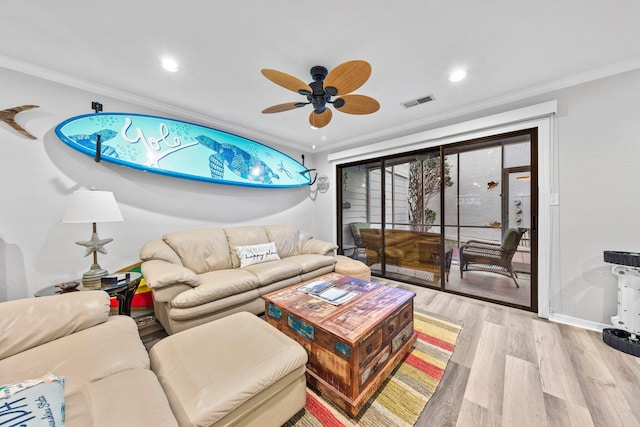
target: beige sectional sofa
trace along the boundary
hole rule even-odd
[[[103,291],[79,291],[60,295],[23,299],[0,303],[0,387],[41,377],[49,373],[64,378],[64,390],[55,389],[55,393],[40,391],[28,398],[23,390],[8,398],[0,391],[0,425],[30,425],[17,422],[33,418],[37,408],[64,400],[67,427],[112,427],[116,426],[143,427],[245,426],[278,427],[305,406],[305,365],[308,357],[302,346],[256,316],[248,313],[237,313],[168,337],[155,344],[148,354],[142,343],[135,323],[129,316],[109,316],[109,296]],[[50,406],[57,415],[61,415],[61,404]]]
[[[267,225],[263,226],[245,226],[222,228],[209,228],[171,232],[144,245],[140,252],[143,274],[152,291],[156,317],[168,333],[172,334],[240,311],[248,311],[255,314],[265,311],[261,295],[334,271],[336,245],[313,238],[290,225]],[[270,245],[272,249],[264,249]]]
[[[149,369],[149,357],[140,339],[136,324],[131,318],[123,316],[109,317],[109,296],[103,291],[87,291],[70,294],[10,301],[0,304],[0,386],[39,377],[48,373],[66,377],[64,396],[66,411],[66,426],[116,426],[124,416],[131,425],[142,425],[149,420],[153,426],[173,426],[177,425],[166,397],[155,375]],[[135,411],[136,407],[140,408],[151,407],[156,409],[150,415],[143,410]]]

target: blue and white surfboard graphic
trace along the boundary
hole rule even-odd
[[[215,183],[263,187],[292,187],[307,186],[311,184],[310,174],[305,166],[282,152],[248,139],[222,131],[200,125],[172,119],[147,115],[124,113],[94,113],[70,118],[59,124],[55,130],[59,138],[69,146],[92,157],[96,156],[97,142],[100,134],[100,159],[117,164],[155,173],[176,177]]]

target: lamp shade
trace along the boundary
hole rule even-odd
[[[73,193],[70,204],[63,218],[63,223],[90,223],[124,221],[112,192],[93,190],[81,190]]]

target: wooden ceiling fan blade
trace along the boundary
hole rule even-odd
[[[344,113],[361,115],[374,113],[379,110],[380,104],[373,98],[363,95],[353,94],[351,95],[346,95],[341,97],[344,101],[344,105],[340,107],[336,107],[339,111]]]
[[[267,69],[262,69],[261,71],[264,76],[273,82],[285,88],[297,93],[301,90],[306,91],[310,93],[312,91],[308,84],[297,78],[293,76],[283,72],[277,70]]]
[[[314,111],[312,111],[309,117],[309,122],[312,127],[317,128],[321,128],[327,125],[331,121],[332,115],[331,109],[326,108],[324,112],[319,114]]]
[[[271,107],[266,108],[261,112],[264,114],[268,114],[282,112],[291,110],[297,108],[301,106],[306,105],[305,103],[293,102],[288,102],[290,103],[285,103],[271,106]]]
[[[352,60],[339,65],[330,71],[324,81],[324,87],[335,87],[338,91],[338,95],[345,95],[354,91],[364,84],[369,79],[371,72],[371,67],[369,63],[363,60]]]

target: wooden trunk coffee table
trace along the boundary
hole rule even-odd
[[[356,416],[382,383],[410,350],[416,340],[413,324],[413,299],[416,293],[335,273],[331,273],[312,280],[265,295],[265,317],[268,322],[301,344],[310,356],[307,365],[307,383],[352,416]],[[306,283],[320,280],[332,283],[335,287],[357,293],[356,297],[341,305],[334,305],[310,294],[297,290]]]

